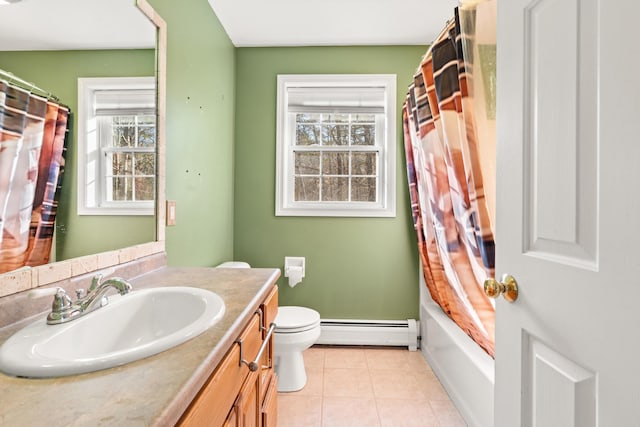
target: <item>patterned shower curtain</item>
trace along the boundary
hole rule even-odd
[[[493,301],[486,297],[482,289],[483,280],[494,275],[495,171],[495,0],[464,2],[455,12],[455,19],[449,23],[427,52],[415,75],[403,107],[405,150],[413,217],[424,278],[432,298],[454,322],[493,357],[494,351],[494,325],[495,321]]]
[[[61,104],[33,93],[7,81],[0,80],[0,274],[24,266],[34,266],[49,263],[59,191],[64,168],[64,158],[67,142],[69,109]]]

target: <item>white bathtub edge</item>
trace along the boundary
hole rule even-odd
[[[431,299],[422,278],[420,284],[420,312],[421,350],[427,361],[463,417],[470,427],[493,427],[494,389],[494,360],[461,330]]]

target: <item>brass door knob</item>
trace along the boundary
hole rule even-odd
[[[492,298],[497,298],[501,293],[508,302],[514,302],[518,297],[518,287],[517,282],[513,276],[509,275],[503,275],[502,281],[498,281],[494,278],[489,278],[484,281],[484,291],[486,295]]]

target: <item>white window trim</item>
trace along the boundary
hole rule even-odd
[[[276,143],[276,199],[275,216],[318,216],[341,217],[396,217],[396,211],[396,81],[396,75],[361,74],[337,75],[330,74],[326,75],[277,75],[277,120]],[[386,127],[383,132],[384,141],[379,150],[385,161],[380,160],[377,170],[379,186],[378,203],[354,202],[294,202],[293,197],[293,151],[290,146],[296,126],[288,125],[287,114],[288,100],[287,95],[289,88],[313,88],[315,87],[358,87],[367,88],[380,87],[384,88],[384,113],[386,120]],[[376,132],[380,125],[376,123]]]
[[[77,177],[78,181],[77,208],[78,215],[117,215],[146,216],[155,215],[155,201],[126,203],[111,202],[102,206],[96,206],[89,203],[90,191],[87,189],[92,179],[97,177],[91,177],[88,169],[89,155],[87,148],[90,143],[97,144],[96,137],[97,125],[93,111],[93,93],[98,90],[122,89],[126,90],[145,89],[156,89],[156,78],[152,77],[118,77],[96,78],[78,78],[78,122],[77,155]],[[94,194],[94,197],[102,197]]]

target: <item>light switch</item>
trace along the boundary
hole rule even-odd
[[[166,225],[169,226],[175,226],[176,224],[176,201],[171,200],[167,200]]]

